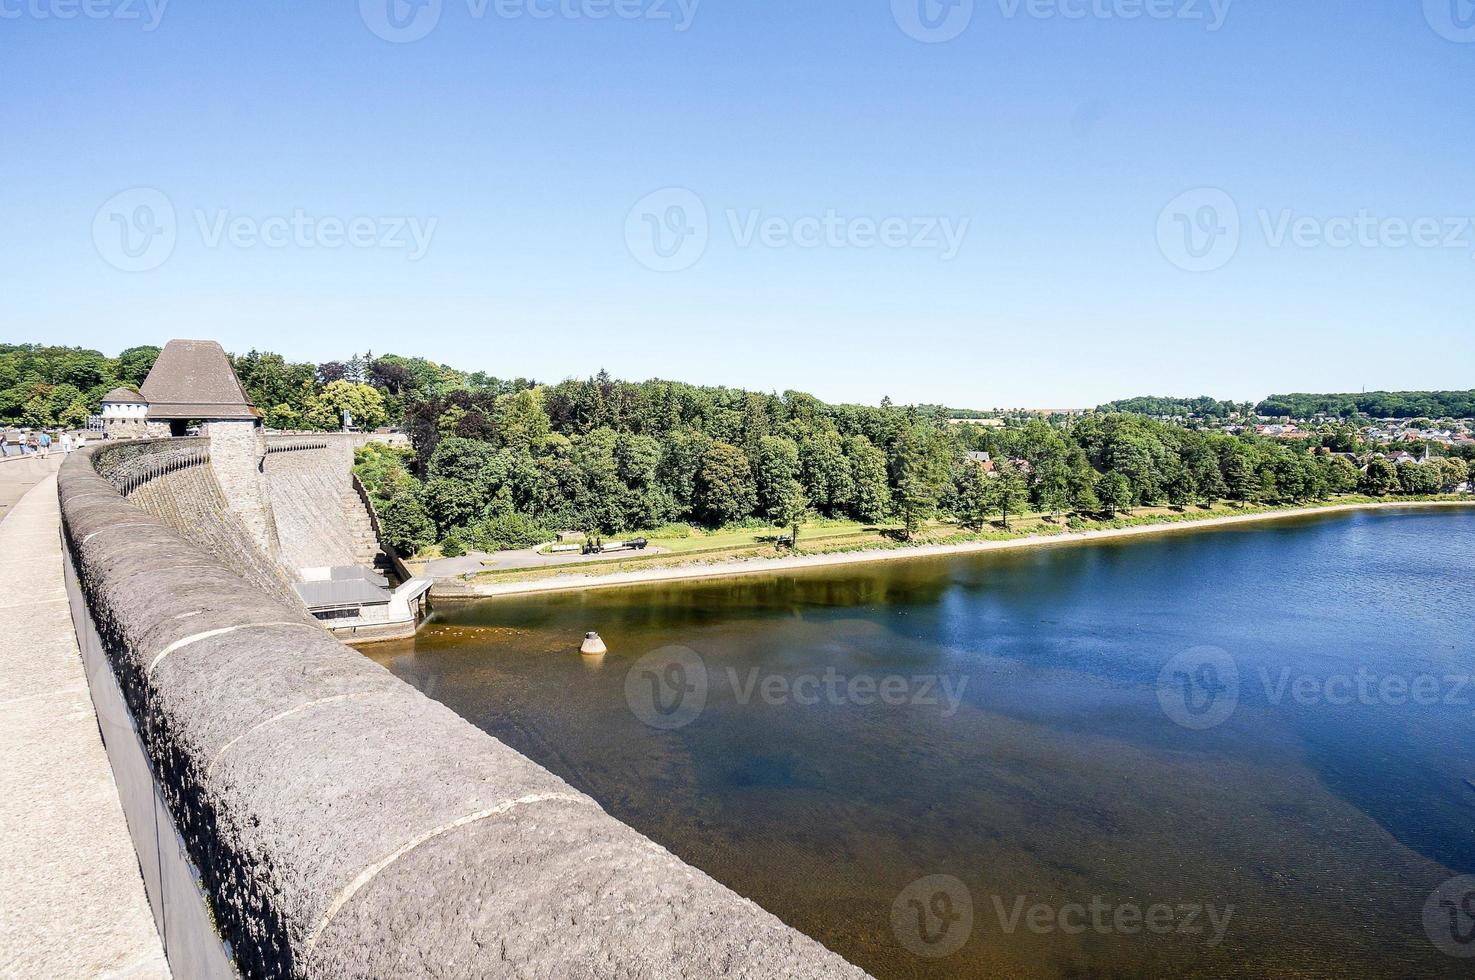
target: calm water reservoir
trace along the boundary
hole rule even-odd
[[[1475,873],[1475,594],[1475,509],[1365,513],[1172,534],[1129,542],[939,559],[906,560],[768,576],[494,600],[442,608],[416,640],[370,648],[370,657],[595,798],[611,813],[878,977],[1475,977],[1475,933],[1475,904],[1451,880]],[[599,661],[577,654],[583,632],[598,629],[611,652]]]

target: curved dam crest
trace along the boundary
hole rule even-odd
[[[277,568],[247,547],[261,525],[226,520],[203,470],[149,455],[192,448],[175,441],[130,446],[129,464],[169,472],[149,481],[152,512],[128,499],[94,467],[94,451],[72,455],[61,468],[57,486],[80,635],[106,669],[127,714],[161,817],[175,834],[211,915],[219,947],[243,976],[353,977],[518,975],[560,977],[862,977],[864,973],[611,817],[589,797],[329,636],[304,608],[267,586]],[[143,806],[124,804],[135,840],[154,828],[134,825]],[[171,963],[187,941],[161,927]],[[344,502],[325,493],[302,512]]]

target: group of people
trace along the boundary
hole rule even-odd
[[[12,427],[5,429],[0,441],[0,456],[4,458],[32,455],[38,455],[43,458],[48,458],[54,447],[66,455],[85,445],[85,436],[79,435],[74,438],[70,432],[64,432],[55,438],[49,432],[42,430],[22,430]]]

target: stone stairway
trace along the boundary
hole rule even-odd
[[[353,542],[354,564],[373,568],[383,574],[387,574],[393,570],[392,565],[380,546],[374,531],[370,516],[357,492],[352,487],[341,496],[345,530]]]

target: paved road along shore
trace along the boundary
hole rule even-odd
[[[55,475],[40,474],[33,488],[0,519],[0,555],[6,556],[7,581],[0,593],[0,771],[0,976],[34,978],[125,977],[138,980],[170,976],[89,694],[64,588]],[[0,464],[0,493],[15,491],[30,476],[25,461]]]

